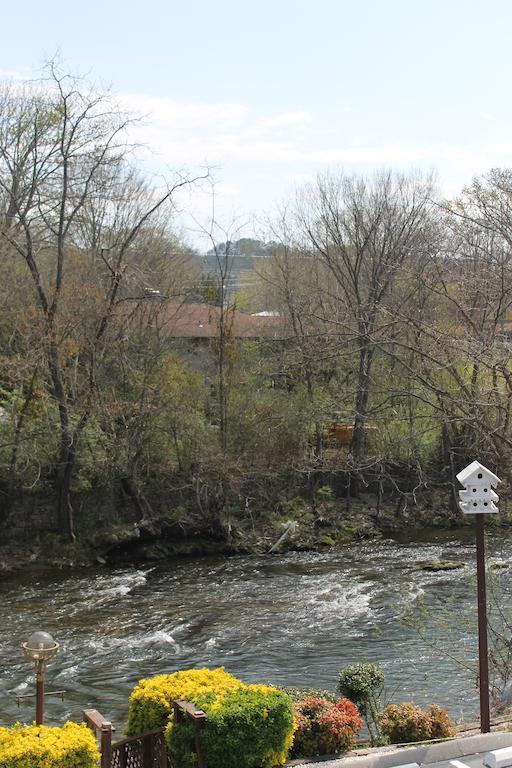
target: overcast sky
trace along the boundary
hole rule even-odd
[[[330,166],[363,173],[379,167],[436,169],[443,192],[452,196],[475,175],[497,166],[512,166],[512,0],[318,0],[144,0],[90,0],[81,4],[60,0],[27,0],[3,4],[0,67],[3,77],[33,76],[44,60],[59,51],[69,70],[90,73],[91,78],[111,87],[136,114],[148,115],[139,136],[153,148],[152,168],[215,166],[218,202],[222,215],[259,213],[287,195],[289,190]],[[205,199],[193,202],[199,216],[205,216]]]

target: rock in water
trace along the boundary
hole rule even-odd
[[[464,561],[440,560],[438,561],[425,561],[418,563],[418,569],[425,571],[433,572],[444,571],[449,571],[461,568],[465,566]]]

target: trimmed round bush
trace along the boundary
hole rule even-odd
[[[405,703],[398,705],[391,704],[387,706],[382,715],[380,723],[383,732],[389,739],[393,743],[399,743],[412,742],[430,739],[430,720],[427,714],[417,705],[413,703]]]
[[[341,670],[339,674],[338,690],[341,694],[357,704],[362,710],[367,707],[373,699],[378,699],[384,686],[385,678],[383,669],[378,665],[370,663],[357,663],[348,666]]]
[[[404,703],[399,705],[392,704],[387,706],[382,715],[380,723],[383,732],[392,743],[402,743],[415,742],[439,738],[449,737],[455,735],[455,728],[446,711],[437,705],[432,705],[424,711],[417,705],[413,703]]]
[[[200,736],[203,753],[208,768],[268,768],[285,762],[293,742],[294,716],[291,699],[284,692],[269,686],[244,684],[220,668],[215,670],[202,669],[177,672],[171,675],[161,675],[149,680],[140,681],[130,697],[128,733],[132,735],[166,725],[166,741],[170,757],[176,768],[195,768],[197,761],[194,742],[195,730],[189,718],[183,717],[178,723],[174,722],[172,703],[174,699],[187,700],[206,712],[206,720],[201,728]]]
[[[294,756],[306,757],[310,756],[332,754],[351,749],[355,742],[362,726],[362,720],[356,707],[352,702],[345,698],[335,703],[321,697],[308,696],[302,699],[295,707],[297,728],[294,739],[293,750]]]
[[[217,691],[220,695],[228,691],[238,690],[244,684],[228,673],[222,667],[212,670],[203,668],[181,671],[171,674],[164,674],[139,681],[130,697],[127,734],[131,736],[161,727],[165,727],[172,712],[172,703],[176,698],[196,703],[196,698],[206,692]]]
[[[201,730],[201,743],[206,764],[211,768],[270,768],[285,762],[293,741],[294,718],[291,700],[282,692],[269,686],[255,685],[246,685],[235,691],[229,691],[224,694],[211,693],[200,695],[194,700],[194,704],[206,712],[206,720]],[[193,768],[197,765],[196,756],[193,750],[194,728],[189,720],[185,719],[177,725],[171,720],[166,730],[166,740],[170,757],[176,768]]]
[[[0,728],[0,768],[97,768],[100,756],[93,733],[86,725],[67,722],[62,728],[32,725],[24,726],[17,724],[12,728]]]

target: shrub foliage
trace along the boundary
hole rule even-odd
[[[172,712],[172,702],[176,699],[182,699],[196,703],[196,699],[204,693],[215,691],[222,695],[229,691],[236,691],[244,685],[221,667],[214,670],[204,669],[195,669],[168,674],[159,675],[152,678],[139,681],[130,697],[127,734],[134,735],[161,727],[165,727]]]
[[[293,754],[302,757],[330,754],[350,749],[355,742],[362,726],[362,720],[355,705],[345,698],[336,703],[320,697],[309,696],[302,699],[295,707],[296,713],[297,729],[294,740]]]
[[[100,756],[98,751],[93,733],[83,724],[68,722],[62,728],[42,726],[22,726],[18,724],[9,729],[0,728],[0,768],[97,768]]]
[[[385,680],[384,671],[379,665],[368,663],[357,663],[348,666],[341,670],[339,675],[338,690],[341,695],[346,697],[355,703],[362,715],[367,725],[372,744],[381,742],[381,733],[379,724],[381,711],[381,701]]]
[[[381,718],[381,728],[392,743],[406,743],[448,737],[455,735],[455,728],[446,711],[437,705],[430,705],[424,712],[419,706],[412,703],[404,703],[399,705],[391,704],[386,707]]]
[[[201,743],[207,768],[268,768],[285,762],[293,741],[294,721],[293,706],[289,697],[279,689],[261,685],[246,685],[220,668],[215,670],[203,669],[184,671],[140,681],[130,699],[128,733],[133,734],[166,725],[166,740],[170,756],[176,768],[195,768],[197,761],[194,744],[194,726],[186,717],[178,723],[173,722],[172,702],[175,698],[189,701],[205,711],[207,718],[201,730]]]

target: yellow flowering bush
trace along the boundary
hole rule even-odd
[[[214,691],[218,699],[226,692],[240,689],[244,684],[228,673],[222,667],[212,670],[203,668],[177,672],[172,674],[161,674],[150,679],[140,680],[130,696],[127,735],[134,735],[165,726],[172,711],[172,702],[177,698],[195,703],[195,698],[202,694]]]
[[[24,726],[17,724],[12,728],[0,728],[0,768],[97,768],[100,757],[93,733],[86,725],[67,722],[62,728],[43,726]]]
[[[166,725],[166,741],[171,759],[176,768],[195,768],[198,759],[194,751],[194,725],[187,717],[175,724],[172,712],[172,700],[179,699],[189,701],[206,712],[206,721],[201,729],[201,745],[208,768],[268,768],[285,762],[293,743],[294,715],[291,699],[283,692],[270,686],[245,684],[220,668],[214,670],[200,669],[178,672],[171,675],[161,675],[149,680],[140,681],[130,697],[129,733],[133,734]]]

